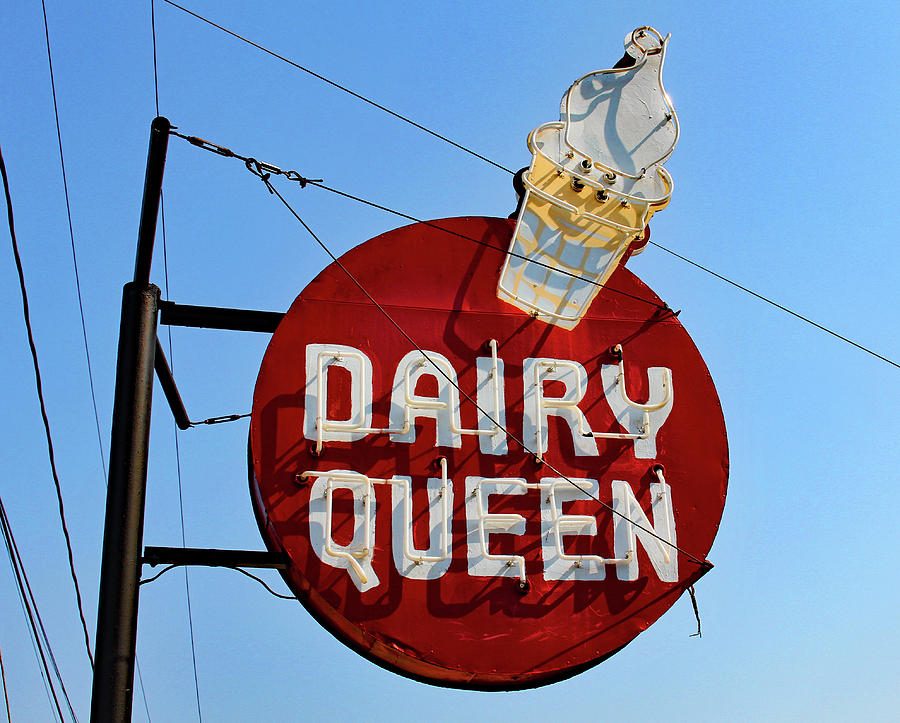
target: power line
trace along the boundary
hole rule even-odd
[[[650,239],[648,243],[653,245],[685,262],[790,315],[895,367],[900,368],[900,364],[798,313],[666,247]],[[441,230],[440,225],[419,219],[410,215],[328,186],[316,180],[307,180],[308,185],[319,188],[371,207]],[[451,231],[447,232],[490,248],[498,249],[482,240],[469,237]],[[610,291],[647,303],[656,303],[616,290],[607,284],[602,286]],[[509,255],[540,266],[551,267],[541,262],[509,251]],[[563,274],[577,276],[562,269],[553,269]]]
[[[659,303],[616,289],[608,284],[604,284],[561,267],[554,267],[547,263],[518,253],[506,248],[497,247],[488,242],[447,229],[432,221],[423,220],[411,215],[328,186],[321,182],[309,178],[308,184],[315,187],[357,202],[444,232],[537,266],[551,270],[556,273],[583,281],[591,285],[598,286],[610,292],[630,298],[637,301],[657,307],[661,311],[671,311],[668,305]]]
[[[524,453],[537,457],[534,451],[485,410],[438,365],[429,356],[377,300],[369,292],[308,225],[284,197],[271,183],[268,174],[259,176],[271,194],[275,195],[337,266],[362,293],[381,313],[386,319],[446,380],[450,384],[490,422],[505,433]],[[552,464],[544,460],[545,466],[563,480],[612,513],[684,555],[701,567],[710,566],[709,562],[694,555],[648,528],[633,520],[623,513],[575,483]]]
[[[50,679],[48,676],[49,670],[45,668],[45,661],[41,658],[42,653],[39,649],[37,639],[28,610],[25,604],[25,600],[20,593],[18,597],[23,616],[30,632],[29,638],[40,675],[42,683],[48,703],[57,709],[58,715],[58,720],[62,721],[61,711],[59,710],[58,701],[54,702],[54,698],[55,690],[52,689]]]
[[[23,305],[23,316],[33,363],[37,393],[47,444],[49,460],[57,498],[59,518],[67,549],[69,568],[75,591],[77,607],[84,635],[87,653],[93,668],[93,658],[90,648],[86,619],[84,614],[81,594],[74,564],[74,556],[70,537],[66,521],[61,485],[57,471],[50,427],[43,395],[42,382],[37,353],[32,331],[28,301],[23,269],[16,238],[12,204],[6,168],[0,150],[0,174],[3,182],[7,208],[8,223]]]
[[[220,567],[236,571],[257,582],[263,587],[272,595],[280,599],[297,601],[296,595],[285,595],[277,592],[268,585],[263,579],[248,572],[240,567],[228,565],[221,565]],[[155,581],[168,572],[176,567],[184,565],[186,563],[174,563],[167,566],[151,577],[141,580],[139,584],[144,585]]]
[[[61,135],[61,128],[55,84],[48,22],[45,1],[42,0],[42,5],[49,72],[57,134],[58,146],[72,256],[73,266],[82,330],[89,384],[104,483],[107,484],[107,469],[97,402],[87,335],[83,300],[81,290],[70,202],[67,184],[67,179]],[[149,711],[139,665],[138,666],[138,677],[149,722]],[[93,663],[87,631],[85,629],[85,639],[92,668]]]
[[[64,192],[76,287],[83,337],[89,384],[97,434],[98,444],[104,483],[107,484],[107,466],[103,446],[100,422],[87,335],[83,302],[80,283],[74,234],[61,135],[61,129],[55,85],[48,23],[45,2],[42,0],[42,4],[49,71],[53,103]],[[136,655],[136,664],[139,684],[148,720],[150,722],[150,713],[139,662]],[[89,658],[93,667],[89,641],[86,630],[85,635]]]
[[[421,221],[414,217],[324,185],[321,181],[305,178],[295,171],[285,171],[279,167],[266,163],[262,163],[251,157],[238,155],[229,149],[193,136],[184,135],[175,131],[170,132],[175,135],[202,149],[227,157],[236,158],[243,161],[248,170],[261,179],[272,195],[276,195],[297,220],[335,263],[390,322],[427,360],[431,361],[427,355],[390,315],[368,292],[306,223],[284,197],[272,184],[270,180],[272,174],[285,176],[289,180],[298,181],[302,187],[312,185],[348,198],[433,227],[446,232],[440,225]],[[699,564],[708,564],[664,539],[655,533],[629,519],[596,497],[587,493],[590,497],[614,513],[621,516],[632,524],[678,550]],[[433,365],[453,386],[487,418],[499,427],[499,423],[486,412],[437,365]],[[450,231],[446,231],[457,236],[501,251],[503,250],[479,240]],[[508,436],[527,453],[534,454],[523,442],[507,431]],[[769,300],[717,274],[713,275],[764,300]],[[649,242],[704,270],[709,270],[653,242]],[[550,464],[545,462],[548,468],[577,488],[581,489]],[[807,320],[788,309],[775,305],[802,319]]]
[[[184,568],[184,580],[194,683],[198,720],[202,722],[202,713],[192,612],[190,586],[188,569]],[[186,546],[186,536],[184,518],[183,491],[180,457],[179,432],[177,425],[173,424],[177,480],[182,546]],[[156,116],[160,116],[158,71],[154,0],[150,0],[151,8],[151,24],[153,43],[153,67]],[[164,206],[164,196],[160,192],[160,211],[164,272],[164,282],[166,298],[170,298],[167,253],[167,241]],[[174,372],[173,338],[171,326],[167,326],[167,338],[170,364]]]
[[[192,611],[189,578],[187,567],[184,568],[185,575],[184,577],[189,629],[196,700],[197,704],[198,719],[202,722],[202,712],[200,698],[195,641],[192,617]],[[182,546],[186,548],[186,538],[184,520],[183,490],[179,447],[179,432],[176,426],[174,431],[175,441],[177,482],[182,542]],[[174,362],[172,358],[171,331],[169,331],[169,355],[170,363],[174,370]]]
[[[106,464],[103,449],[101,432],[86,329],[84,309],[79,276],[73,226],[67,181],[54,76],[48,22],[45,2],[42,0],[42,6],[49,72],[57,134],[60,161],[74,272],[89,382],[102,468],[106,476]],[[87,627],[81,603],[81,597],[74,571],[71,548],[66,534],[73,579],[75,583],[87,654],[92,668],[94,663]],[[62,503],[60,497],[60,511],[62,514]],[[35,357],[35,368],[37,373],[37,363]],[[54,478],[56,473],[54,468]]]
[[[786,313],[899,369],[900,364],[778,303],[652,240],[648,240],[649,243],[693,266]],[[316,180],[307,180],[308,184],[377,209],[438,229],[443,230],[438,224],[422,220],[410,215],[328,186]],[[509,255],[540,266],[551,267],[541,262],[509,251]],[[486,242],[449,231],[447,232],[491,248],[497,248]],[[655,303],[614,289],[608,285],[602,285],[610,291],[628,296],[634,299],[648,303]],[[562,269],[553,269],[563,274],[578,276]]]
[[[716,272],[654,241],[649,241],[649,243],[679,259],[760,300],[824,332],[899,369],[900,364],[812,320]]]
[[[0,532],[2,532],[21,605],[30,634],[34,651],[40,665],[40,670],[48,700],[55,708],[59,722],[64,720],[57,693],[53,683],[46,657],[41,641],[31,605],[25,593],[25,589],[11,543],[11,538],[7,531],[5,520],[5,511],[0,500]]]
[[[38,640],[35,635],[35,631],[31,626],[24,599],[20,593],[19,598],[20,605],[25,620],[28,625],[31,632],[29,639],[39,671],[47,700],[49,704],[53,705],[53,699],[47,670],[45,669],[40,656],[41,654],[38,648]]]
[[[26,619],[37,646],[43,670],[60,720],[64,718],[47,661],[48,657],[72,720],[78,721],[67,692],[45,628],[32,590],[1,497],[0,499],[0,530],[4,539],[17,587],[26,615]]]
[[[61,135],[61,131],[54,76],[48,24],[45,2],[42,0],[42,4],[50,81],[57,134],[58,146],[72,256],[74,274],[82,331],[90,391],[97,434],[99,452],[104,476],[106,478],[106,464],[102,440],[102,436],[92,370],[92,366],[86,329],[84,308],[79,275],[71,209],[67,183],[67,179]]]
[[[266,53],[271,56],[324,82],[384,112],[489,164],[512,175],[514,171],[454,141],[447,137],[348,88],[304,66],[210,20],[170,0],[163,0],[168,4],[209,25]]]
[[[226,157],[231,157],[244,161],[247,169],[259,177],[269,173],[283,176],[289,180],[298,181],[303,188],[310,185],[354,201],[445,232],[495,250],[503,252],[532,264],[550,269],[548,264],[495,246],[482,240],[442,228],[440,225],[326,185],[319,179],[307,179],[294,170],[285,171],[275,165],[259,162],[254,157],[242,156],[220,145],[192,136],[185,135],[173,130],[171,134],[186,140],[195,146]],[[900,368],[900,364],[804,316],[654,241],[648,239],[649,243],[681,260],[790,315],[895,367]],[[599,285],[613,293],[621,294],[642,302],[652,304],[664,310],[670,310],[668,305],[660,305],[655,302],[620,291],[607,284],[603,285],[589,279],[583,279],[589,283]],[[559,268],[552,269],[564,275],[581,278],[578,274]]]
[[[321,179],[313,179],[304,177],[294,170],[285,170],[272,164],[259,161],[252,157],[240,155],[228,148],[194,136],[185,135],[173,129],[170,134],[187,141],[196,147],[209,151],[218,155],[243,161],[248,170],[258,177],[268,174],[282,175],[289,180],[298,182],[302,188],[310,185],[348,199],[427,226],[509,256],[555,272],[605,289],[612,293],[624,296],[655,307],[662,311],[673,313],[666,304],[662,304],[617,289],[561,267],[554,267],[549,264],[513,251],[505,247],[498,247],[486,241],[447,229],[432,221],[428,221],[392,208],[360,197],[324,184]]]
[[[0,678],[2,678],[2,685],[6,710],[7,718],[8,723],[11,723],[11,716],[8,692],[2,655],[2,650],[0,650]]]

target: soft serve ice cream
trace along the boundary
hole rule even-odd
[[[534,158],[522,178],[525,190],[509,251],[500,276],[497,293],[501,299],[543,321],[567,329],[574,329],[632,244],[643,240],[649,217],[667,205],[672,192],[672,179],[662,166],[674,150],[679,134],[677,117],[661,81],[667,40],[651,27],[641,27],[625,38],[626,55],[613,69],[594,71],[576,80],[561,99],[560,121],[543,124],[529,134],[528,146]]]

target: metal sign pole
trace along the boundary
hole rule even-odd
[[[109,478],[101,568],[91,718],[94,723],[131,720],[143,528],[158,305],[160,290],[149,282],[150,270],[170,126],[168,119],[158,117],[152,122],[133,281],[124,285],[119,341],[109,466]]]

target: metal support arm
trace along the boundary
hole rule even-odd
[[[167,361],[162,346],[157,338],[155,353],[154,366],[157,378],[165,395],[177,426],[182,430],[191,428],[191,422],[176,384],[170,367]]]
[[[143,563],[153,566],[165,564],[241,568],[287,569],[291,563],[286,554],[266,551],[256,551],[198,548],[180,548],[147,546],[144,550]]]
[[[273,333],[283,317],[284,313],[228,308],[179,304],[169,301],[160,302],[160,324],[170,325],[268,333]]]

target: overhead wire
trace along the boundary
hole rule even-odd
[[[389,109],[307,68],[199,15],[170,0],[163,1],[213,26],[226,33],[283,61],[373,106],[482,160],[502,170],[513,173],[513,171],[453,141],[448,138],[425,127],[408,118]],[[12,220],[12,208],[7,183],[5,165],[3,171],[3,177],[6,193],[11,232],[13,236],[13,242],[23,295],[23,303],[25,308],[26,324],[28,328],[29,342],[32,348],[39,396],[41,400],[41,408],[48,440],[49,451],[54,478],[57,488],[58,498],[63,527],[69,552],[69,557],[71,572],[75,586],[88,655],[93,666],[93,658],[90,647],[90,643],[83,611],[81,607],[81,597],[75,572],[71,545],[65,523],[60,486],[56,472],[50,432],[45,410],[41,388],[40,376],[37,364],[37,358],[30,327],[28,320],[28,309],[20,261],[14,235]],[[654,241],[650,241],[651,244],[693,266],[713,276],[798,319],[895,367],[900,368],[900,364],[794,311],[680,254]],[[75,272],[76,284],[89,377],[102,464],[105,470],[105,461],[100,430],[99,418],[93,381],[81,291],[78,271],[72,219],[66,180],[55,88],[53,87],[53,96],[54,108],[57,118],[57,131],[66,202],[66,206]],[[396,322],[390,317],[389,313],[378,304],[330,251],[277,190],[266,181],[269,188],[293,214],[313,238],[363,292],[385,315],[404,336],[421,352],[425,354]],[[437,228],[441,227],[379,204],[377,204],[328,186],[320,182],[311,182],[311,184],[325,190],[405,218],[415,222],[423,223]],[[184,519],[180,465],[178,460],[179,503],[181,508],[182,538],[185,545]],[[165,219],[163,214],[162,221],[162,227],[164,262],[166,276],[165,280],[166,292],[168,298],[168,270],[165,262],[166,256]],[[154,25],[154,79],[156,94],[157,115],[159,112],[159,105],[156,58],[156,38]],[[194,653],[193,630],[191,622],[192,655],[194,655],[194,674],[199,714],[199,688],[197,682],[196,658]],[[232,568],[256,580],[266,587],[273,595],[284,597],[273,591],[262,580],[239,568]],[[53,81],[52,61],[50,57],[50,50],[49,31],[47,31],[47,39],[48,61],[50,62],[51,86],[53,86]],[[0,671],[3,675],[4,694],[6,695],[6,687],[5,674],[2,667],[2,657],[0,657]],[[187,569],[185,580],[188,591],[188,612],[190,621],[190,595],[187,580]],[[172,341],[170,329],[168,341],[170,359],[172,355]],[[176,458],[178,455],[178,435],[176,430],[175,444],[176,448]],[[683,550],[676,548],[696,561],[702,562]],[[527,446],[513,437],[515,441],[527,451]],[[46,8],[44,7],[45,31],[47,26]],[[666,542],[652,531],[641,528]],[[547,466],[562,477],[564,477],[549,464]],[[460,390],[470,401],[474,402],[466,393]],[[7,715],[9,720],[9,706],[7,697]],[[2,155],[0,155],[0,166],[2,166]],[[151,11],[154,4],[151,0]],[[602,501],[597,500],[601,504],[606,505]],[[468,239],[472,241],[479,242],[475,239]],[[158,575],[151,579],[157,579]],[[295,599],[291,596],[287,599]],[[485,245],[491,245],[481,242]],[[3,516],[5,520],[5,511]],[[149,708],[147,712],[149,717]]]
[[[19,593],[19,601],[24,619],[31,633],[28,637],[31,644],[35,660],[37,664],[45,694],[49,705],[54,706],[50,683],[49,672],[44,666],[38,646],[39,639],[37,638],[36,631],[33,627],[25,603],[25,598]],[[13,574],[17,573],[13,568]],[[19,590],[17,582],[17,592]],[[12,559],[10,559],[11,564],[12,566]]]
[[[23,586],[20,580],[12,557],[10,555],[10,563],[13,573],[20,604],[27,627],[29,631],[29,636],[37,663],[46,697],[51,708],[51,713],[55,712],[54,720],[65,722],[56,689],[53,684],[51,674],[37,628],[33,613],[23,591]]]
[[[386,319],[449,383],[491,423],[501,430],[521,449],[527,454],[537,457],[537,453],[479,405],[454,379],[437,364],[430,357],[392,316],[370,293],[310,227],[271,182],[267,174],[259,176],[270,192],[275,195],[344,274],[380,312]],[[607,510],[680,553],[703,568],[710,566],[709,562],[696,556],[650,529],[633,520],[616,508],[575,483],[552,464],[544,460],[544,465],[561,479]]]
[[[826,333],[895,367],[900,368],[900,364],[849,338],[779,303],[660,244],[650,239],[648,243],[740,290]],[[307,179],[307,185],[322,189],[365,205],[385,211],[394,215],[442,230],[439,224],[422,220],[410,215],[340,190],[330,187],[319,181]],[[588,279],[583,280],[603,287],[612,292],[625,295],[636,300],[657,305],[653,302],[615,289],[607,284],[603,285]],[[547,264],[510,251],[509,255],[535,265],[552,268]],[[482,240],[472,238],[451,231],[447,232],[491,248],[498,248]],[[552,269],[562,274],[578,277],[578,275],[563,269]],[[659,308],[670,309],[667,305]]]
[[[40,675],[42,683],[48,703],[51,707],[51,711],[55,708],[58,712],[58,720],[62,721],[61,711],[59,709],[58,700],[54,703],[54,696],[55,691],[51,688],[51,682],[49,677],[49,671],[45,666],[45,662],[41,656],[41,652],[38,646],[39,639],[32,624],[32,620],[29,616],[29,612],[25,604],[25,599],[19,594],[19,601],[23,616],[30,633],[29,638]]]
[[[2,679],[2,683],[7,719],[8,723],[11,723],[11,718],[9,698],[3,661],[2,654],[2,649],[0,649],[0,679]]]
[[[163,0],[168,4],[201,21],[249,45],[350,95],[458,149],[510,174],[514,174],[514,171],[467,147],[389,108],[290,59],[235,32],[226,28],[199,14],[171,0]]]
[[[284,62],[321,80],[486,162],[512,174],[513,171],[389,109],[313,71],[170,0],[163,0],[168,4]],[[653,241],[648,241],[653,245],[745,292],[893,366],[900,368],[899,364],[888,358],[738,283]],[[270,182],[268,173],[254,171],[264,182],[271,193],[277,196],[319,245],[408,341],[428,360],[428,356],[377,301],[368,292],[321,240]],[[411,220],[440,228],[436,225],[328,186],[320,181],[310,181],[298,177],[304,187],[308,183],[322,189]],[[701,565],[708,564],[633,521],[629,520],[634,525],[674,548]],[[434,367],[489,419],[497,424],[495,420],[475,403],[439,366],[432,363]],[[510,437],[526,452],[531,452],[527,446],[506,430]],[[593,499],[622,518],[629,519],[597,498]],[[579,489],[581,489],[548,463],[548,467]],[[690,593],[694,601],[693,588]],[[252,170],[249,160],[247,167]]]
[[[657,307],[660,311],[668,311],[674,315],[669,306],[622,291],[611,286],[583,276],[561,267],[554,267],[547,263],[524,255],[505,248],[497,247],[482,239],[467,236],[458,232],[446,229],[432,221],[423,220],[403,212],[368,200],[326,185],[321,182],[311,179],[307,181],[309,185],[360,203],[444,232],[515,258],[523,260],[527,263],[551,270],[556,273],[583,281],[590,285],[598,286],[612,293],[630,298],[637,301]]]
[[[900,368],[900,364],[849,338],[763,295],[758,293],[739,283],[716,272],[711,269],[688,258],[652,240],[648,242],[669,254],[742,291],[828,334],[896,368]]]
[[[561,267],[554,267],[547,263],[515,252],[505,247],[498,247],[484,240],[473,237],[445,228],[433,221],[429,221],[326,185],[321,179],[306,178],[293,170],[286,171],[275,165],[259,161],[255,158],[239,154],[228,148],[195,136],[185,135],[172,128],[170,134],[185,140],[196,147],[209,151],[218,155],[243,161],[246,167],[258,176],[264,173],[273,173],[297,182],[304,188],[308,185],[411,221],[423,224],[447,234],[458,237],[511,257],[520,259],[532,264],[574,279],[582,280],[589,284],[601,287],[612,293],[630,298],[674,314],[667,305],[619,290],[608,284],[604,285],[593,279],[585,278],[578,274]]]
[[[66,518],[60,480],[57,470],[50,426],[43,394],[42,381],[37,352],[32,330],[28,300],[23,268],[16,238],[12,202],[6,167],[0,149],[0,174],[2,178],[7,208],[8,224],[23,306],[23,315],[33,366],[37,393],[47,446],[49,461],[56,494],[59,519],[67,550],[69,569],[75,592],[77,609],[84,634],[88,657],[93,667],[93,658],[90,648],[86,619],[84,614],[81,594],[74,563],[74,555]]]
[[[26,618],[40,654],[41,664],[46,677],[57,713],[61,721],[65,719],[53,681],[54,676],[73,722],[78,720],[68,694],[33,593],[2,499],[0,497],[0,528],[5,544],[21,601],[26,612]],[[55,675],[51,677],[50,670],[51,666]]]
[[[198,716],[198,720],[202,721],[202,713],[197,664],[196,649],[192,616],[192,611],[189,576],[187,566],[184,571],[186,603],[188,618],[195,692]],[[176,426],[174,433],[175,437],[176,463],[176,470],[182,543],[182,547],[186,547],[186,537],[184,519],[183,489],[180,459],[179,440],[179,432]],[[171,339],[171,331],[169,331],[169,355],[170,363],[174,370],[174,362],[172,358]]]
[[[270,181],[271,174],[282,175],[291,180],[298,181],[302,187],[310,185],[330,191],[354,200],[418,222],[422,222],[414,217],[327,186],[320,180],[306,178],[294,171],[284,171],[280,168],[266,163],[261,163],[252,157],[238,155],[229,149],[193,136],[187,136],[173,129],[170,133],[188,141],[193,145],[226,157],[232,157],[244,161],[246,168],[262,180],[271,194],[275,195],[331,259],[381,312],[394,327],[430,362],[429,357],[392,317],[387,310],[378,303],[315,233]],[[595,496],[585,493],[613,513],[622,517],[643,531],[674,548],[700,565],[708,565],[709,563],[676,546],[653,531],[635,522]],[[488,419],[502,428],[492,416],[485,411],[438,366],[431,364],[470,402]],[[514,442],[529,454],[536,454],[523,442],[504,430]],[[545,462],[548,468],[577,488],[582,490],[552,465]],[[468,240],[478,242],[478,240],[455,233]],[[442,230],[441,226],[428,222],[423,222]],[[731,282],[734,286],[749,291],[738,284]],[[502,249],[486,244],[498,251]],[[700,268],[708,270],[698,264],[693,264]],[[799,318],[807,320],[799,315],[793,314]]]
[[[189,575],[188,568],[184,567],[184,579],[194,684],[198,720],[202,721],[202,712],[193,621]],[[173,423],[176,466],[176,472],[182,544],[186,548],[186,535],[184,514],[183,487],[180,457],[179,429]],[[151,10],[151,27],[152,33],[154,88],[156,115],[160,115],[156,26],[155,21],[155,0],[150,0]],[[166,299],[170,297],[167,252],[167,241],[163,192],[160,192],[160,217],[163,252],[164,284]],[[171,326],[167,326],[167,340],[169,363],[174,373],[173,337]]]
[[[61,134],[61,129],[55,84],[48,24],[45,2],[42,0],[48,64],[58,144],[59,155],[70,241],[74,274],[88,377],[102,469],[106,479],[107,470],[93,376],[91,359],[87,334],[84,309],[77,258],[74,232]]]
[[[45,1],[42,0],[42,5],[47,55],[60,161],[74,273],[88,377],[102,471],[105,484],[107,479],[107,467],[102,438],[98,407],[92,369],[92,365],[86,327],[83,299],[81,288],[76,249],[64,154],[61,136],[61,128],[55,82],[48,20]],[[150,720],[149,708],[139,661],[136,657],[138,680],[148,720]],[[89,658],[93,668],[93,658],[91,654],[88,632],[85,628],[84,634]]]
[[[228,565],[215,565],[218,567],[236,571],[256,581],[275,597],[287,600],[297,600],[296,595],[286,595],[277,592],[273,589],[261,578],[248,572],[244,569],[238,566]],[[151,583],[157,580],[165,574],[176,567],[188,565],[186,563],[174,563],[168,565],[159,572],[151,577],[141,580],[139,584],[143,585]]]
[[[155,581],[167,572],[179,566],[178,564],[169,564],[151,577],[142,579],[138,582],[140,586],[151,583]]]
[[[248,169],[258,176],[265,172],[271,172],[299,182],[302,187],[312,186],[359,203],[432,228],[523,260],[528,263],[553,270],[561,274],[576,278],[582,278],[576,273],[552,267],[548,264],[496,246],[485,241],[443,227],[438,223],[426,220],[327,185],[320,179],[305,178],[295,171],[285,171],[271,164],[258,162],[255,158],[238,154],[225,147],[197,137],[183,134],[173,129],[170,134],[183,139],[195,146],[225,157],[235,158],[244,162]],[[900,368],[897,362],[783,305],[650,239],[648,243],[742,291],[826,333],[895,367]],[[590,279],[582,279],[591,284],[598,285],[613,293],[625,296],[675,314],[667,304],[663,304],[618,290],[608,284],[602,284]]]
[[[48,23],[45,0],[41,0],[42,4],[47,54],[61,168],[72,256],[89,382],[102,465],[105,471],[106,464],[103,453],[101,433],[86,328],[83,302],[79,277],[72,219],[68,190],[54,77]],[[75,572],[73,555],[67,529],[65,530],[71,573],[75,586],[78,608],[83,630],[86,651],[92,668],[94,663],[86,620],[83,610],[80,590]],[[62,499],[56,472],[48,421],[45,413],[36,354],[31,337],[30,322],[26,321],[29,326],[29,342],[32,346],[42,412],[44,419],[54,478],[58,491],[58,499],[61,517],[65,528]],[[7,194],[7,201],[9,205],[10,225],[12,233],[12,218],[11,203]],[[20,272],[23,300],[25,295],[24,281]],[[15,254],[19,265],[18,253]],[[27,318],[27,300],[25,304]]]
[[[83,337],[89,384],[97,434],[98,446],[104,483],[107,484],[108,474],[104,450],[90,354],[86,328],[85,316],[78,267],[73,225],[61,135],[61,129],[55,85],[48,22],[45,1],[42,1],[48,62],[57,133],[58,145],[72,255],[74,273]],[[136,666],[139,685],[148,721],[150,721],[150,713],[139,660],[136,655]],[[90,647],[88,642],[88,649],[90,657]]]
[[[280,60],[327,83],[332,86],[389,114],[467,153],[511,174],[515,173],[514,171],[372,100],[308,68],[217,23],[171,0],[162,0],[168,4],[195,18]],[[649,243],[743,291],[793,316],[798,319],[859,349],[895,367],[900,368],[900,363],[890,359],[861,344],[854,341],[813,320],[790,309],[738,283],[651,240]],[[319,187],[400,216],[421,222],[410,216],[320,184],[312,184]],[[540,263],[530,259],[530,263]]]

